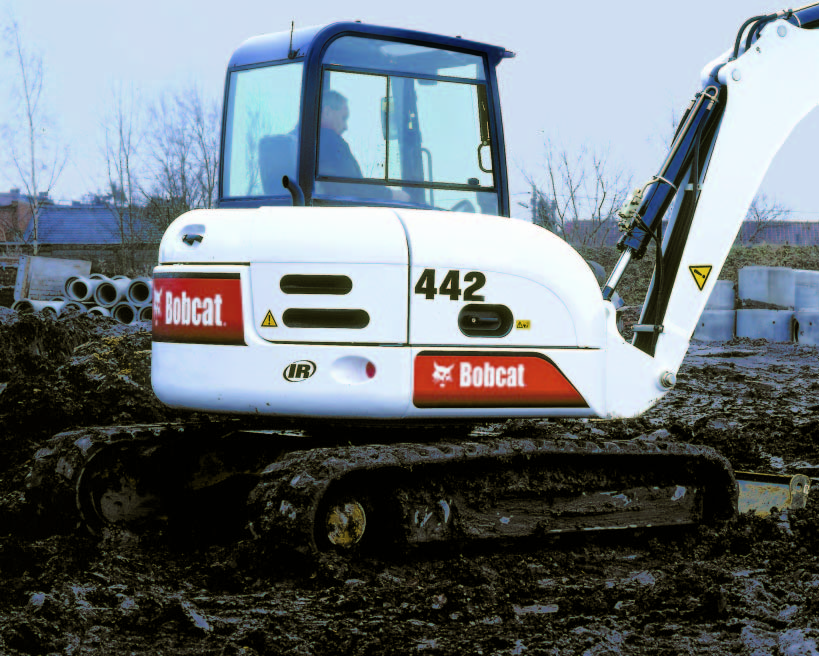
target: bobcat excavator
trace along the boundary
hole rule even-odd
[[[707,65],[660,170],[623,206],[619,261],[602,290],[586,262],[566,242],[540,227],[511,219],[496,67],[514,53],[481,42],[359,23],[341,23],[250,38],[232,54],[224,97],[218,209],[187,212],[166,229],[154,274],[152,384],[157,397],[171,407],[257,418],[256,426],[141,426],[64,434],[60,465],[85,523],[92,528],[198,514],[219,528],[218,507],[260,538],[305,549],[348,548],[380,538],[415,543],[722,521],[747,508],[796,507],[803,503],[811,481],[802,475],[786,480],[736,476],[727,460],[708,448],[679,443],[603,442],[470,432],[462,428],[508,418],[626,418],[642,414],[672,389],[691,336],[752,199],[772,159],[793,128],[819,100],[819,4],[749,19],[731,49]],[[654,249],[655,273],[631,344],[619,334],[612,298],[630,263]],[[286,418],[300,430],[272,428]],[[768,487],[780,495],[759,499]]]

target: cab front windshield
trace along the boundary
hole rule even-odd
[[[326,52],[323,64],[318,152],[314,198],[318,200],[352,200],[408,204],[412,206],[491,214],[499,213],[492,163],[492,148],[483,59],[477,56],[383,40],[344,36],[333,42]]]

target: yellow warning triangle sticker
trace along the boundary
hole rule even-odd
[[[273,316],[271,311],[268,310],[261,325],[263,327],[279,327]]]
[[[689,266],[689,269],[700,291],[702,290],[709,276],[712,269],[712,265],[701,265],[697,266]]]

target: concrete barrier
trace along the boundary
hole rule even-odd
[[[819,272],[807,270],[795,270],[795,310],[812,309],[819,309]]]
[[[738,295],[742,305],[751,305],[758,303],[773,309],[791,309],[795,308],[796,278],[795,271],[789,268],[780,267],[749,266],[738,270]]]
[[[792,320],[794,312],[790,310],[744,309],[738,309],[736,313],[736,336],[757,339],[761,338],[774,342],[787,342],[792,340]]]
[[[731,281],[720,280],[716,282],[711,294],[706,305],[706,310],[734,310],[736,306],[735,284]]]
[[[794,313],[793,326],[793,333],[794,341],[806,345],[819,346],[819,309],[815,310],[798,310]]]
[[[736,310],[710,310],[706,309],[701,315],[698,323],[692,338],[697,340],[706,341],[727,341],[731,339],[735,336]]]

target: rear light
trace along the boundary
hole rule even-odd
[[[366,365],[365,371],[368,378],[373,379],[376,373],[376,369],[375,365],[371,362],[368,361]]]

